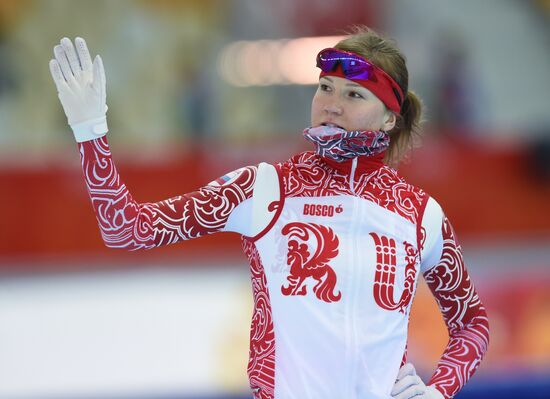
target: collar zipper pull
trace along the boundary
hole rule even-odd
[[[354,177],[357,165],[358,157],[354,157],[356,158],[353,158],[352,163],[350,177],[350,189],[353,194],[355,194],[354,187]]]

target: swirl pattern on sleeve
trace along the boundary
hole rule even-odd
[[[175,197],[155,203],[137,203],[121,180],[112,159],[106,136],[95,140],[80,143],[79,146],[84,177],[104,242],[108,247],[132,250],[147,249],[198,237],[223,230],[231,213],[238,204],[251,197],[256,174],[256,167],[248,167],[238,170],[228,183],[220,185],[212,184],[205,186],[194,192]]]
[[[275,337],[270,299],[266,276],[264,270],[259,253],[253,241],[242,236],[242,242],[243,250],[247,257],[250,263],[251,278],[254,301],[254,309],[252,319],[250,334],[250,349],[248,367],[248,373],[250,385],[255,399],[273,399],[275,386]]]
[[[477,294],[465,267],[460,247],[457,243],[452,227],[447,218],[444,218],[442,229],[443,239],[443,247],[441,259],[438,265],[424,273],[425,280],[436,299],[443,316],[449,332],[449,342],[429,383],[437,388],[447,398],[452,398],[464,385],[475,372],[488,348],[489,340],[489,326],[486,311]]]

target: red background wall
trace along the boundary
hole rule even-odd
[[[166,248],[137,253],[111,250],[104,247],[87,194],[79,165],[78,152],[75,146],[72,154],[55,154],[40,163],[41,167],[15,166],[0,169],[0,207],[2,211],[0,235],[0,270],[10,268],[16,260],[18,272],[24,272],[26,268],[60,268],[64,261],[71,263],[75,258],[82,259],[90,258],[112,262],[138,262],[156,259],[181,261],[182,257],[211,260],[217,257],[240,256],[239,236],[228,233],[219,234]],[[528,147],[508,144],[497,146],[471,138],[448,134],[426,138],[424,146],[412,153],[409,161],[400,166],[400,172],[410,183],[420,186],[439,202],[452,222],[460,238],[480,240],[541,235],[550,236],[550,213],[548,209],[550,194],[550,184],[537,179],[533,171]],[[283,160],[300,150],[310,148],[297,139],[295,143],[248,143],[244,146],[231,146],[223,142],[204,142],[184,149],[181,144],[157,151],[126,152],[116,142],[111,145],[117,167],[135,199],[141,202],[153,202],[193,190],[238,167],[263,161]]]

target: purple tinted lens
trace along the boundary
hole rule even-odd
[[[369,79],[371,70],[371,66],[364,61],[359,59],[349,58],[347,59],[343,59],[341,62],[344,73],[348,78],[367,80]]]
[[[326,73],[331,72],[335,69],[339,61],[339,58],[335,57],[336,58],[326,56],[325,54],[320,54],[317,59],[317,67],[319,67],[322,71]]]
[[[347,78],[356,79],[368,80],[370,76],[371,65],[361,58],[348,54],[335,51],[326,51],[318,55],[317,62],[317,66],[322,69],[322,71],[326,73],[334,71],[339,63],[340,64],[344,74]]]

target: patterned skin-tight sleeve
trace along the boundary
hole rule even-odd
[[[238,204],[251,197],[256,174],[256,167],[248,167],[240,169],[232,174],[230,181],[226,184],[220,179],[196,191],[155,203],[137,203],[121,180],[112,159],[106,136],[95,140],[79,143],[79,147],[84,177],[105,245],[112,248],[123,248],[129,250],[148,249],[217,232],[223,230],[231,213]]]
[[[441,392],[445,398],[452,398],[464,385],[474,373],[478,367],[488,347],[489,339],[489,326],[486,311],[476,292],[465,267],[460,247],[457,243],[453,229],[447,218],[444,218],[442,227],[443,247],[439,264],[424,273],[424,277],[439,306],[448,329],[449,335],[448,344],[429,383]]]

